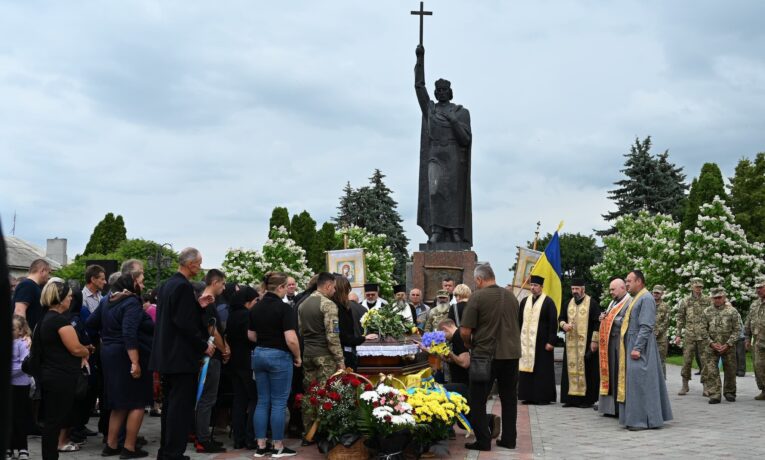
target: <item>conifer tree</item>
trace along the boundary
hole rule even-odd
[[[126,240],[126,230],[123,218],[120,214],[115,218],[114,213],[107,213],[105,217],[96,226],[93,231],[84,251],[83,255],[96,254],[108,254],[113,252],[118,248],[120,244]]]
[[[722,174],[717,164],[713,163],[705,163],[702,167],[699,177],[692,182],[691,189],[688,198],[687,205],[680,229],[680,243],[682,249],[684,247],[686,231],[695,229],[698,214],[701,206],[712,202],[715,197],[720,197],[723,201],[727,198]]]
[[[627,153],[624,167],[621,171],[627,178],[615,182],[616,189],[609,191],[609,198],[614,201],[618,209],[602,216],[608,221],[613,221],[625,215],[635,215],[641,211],[657,214],[668,214],[679,218],[682,212],[684,200],[684,194],[687,187],[682,169],[669,161],[669,155],[668,150],[655,157],[650,153],[651,139],[649,135],[642,141],[637,137],[628,154]],[[611,234],[616,230],[613,228],[596,233],[602,236]]]
[[[271,217],[269,221],[270,234],[280,227],[284,227],[284,228],[289,234],[290,228],[290,219],[288,209],[285,207],[275,207],[272,212]]]
[[[758,153],[754,161],[747,159],[740,160],[735,170],[735,174],[730,180],[730,204],[735,217],[736,221],[746,233],[749,241],[755,242],[765,242],[765,153]]]
[[[315,272],[323,271],[323,264],[317,266],[317,261],[321,260],[317,253],[318,247],[316,243],[316,238],[317,234],[316,227],[316,221],[312,218],[308,212],[304,210],[299,214],[294,215],[291,222],[289,236],[299,246],[305,250],[309,268]]]

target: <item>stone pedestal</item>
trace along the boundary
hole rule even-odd
[[[441,280],[448,276],[455,280],[455,285],[462,283],[467,285],[473,290],[475,289],[473,273],[477,263],[477,254],[470,250],[436,250],[434,251],[422,251],[413,253],[412,270],[412,287],[421,289],[423,293],[423,301],[432,304],[435,299],[437,291],[441,289]]]

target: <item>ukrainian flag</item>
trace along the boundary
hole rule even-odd
[[[559,236],[559,232],[562,228],[563,222],[561,223],[539,259],[536,263],[530,274],[540,276],[544,278],[543,292],[554,301],[559,315],[560,314],[562,298],[562,279],[561,256]]]

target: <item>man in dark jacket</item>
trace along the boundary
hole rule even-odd
[[[213,295],[205,295],[197,299],[189,279],[198,274],[201,268],[202,257],[199,251],[193,248],[185,248],[179,255],[179,269],[163,286],[159,293],[156,323],[152,354],[150,360],[150,368],[160,373],[164,398],[161,422],[161,434],[160,447],[157,457],[162,460],[183,460],[187,440],[188,424],[182,422],[192,420],[194,413],[197,376],[200,365],[199,361],[204,355],[213,356],[216,347],[211,343],[202,327],[202,309],[214,303]]]

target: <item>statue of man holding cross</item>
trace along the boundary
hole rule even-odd
[[[424,50],[422,39],[423,16],[433,13],[423,11],[422,1],[420,10],[411,13],[420,16],[420,44],[416,47],[415,89],[422,115],[419,179],[418,224],[429,236],[429,247],[437,248],[439,243],[457,243],[458,249],[469,249],[472,243],[472,219],[470,173],[472,136],[469,111],[462,106],[451,103],[453,94],[449,80],[440,79],[435,82],[435,102],[430,99],[426,88],[424,70]]]

